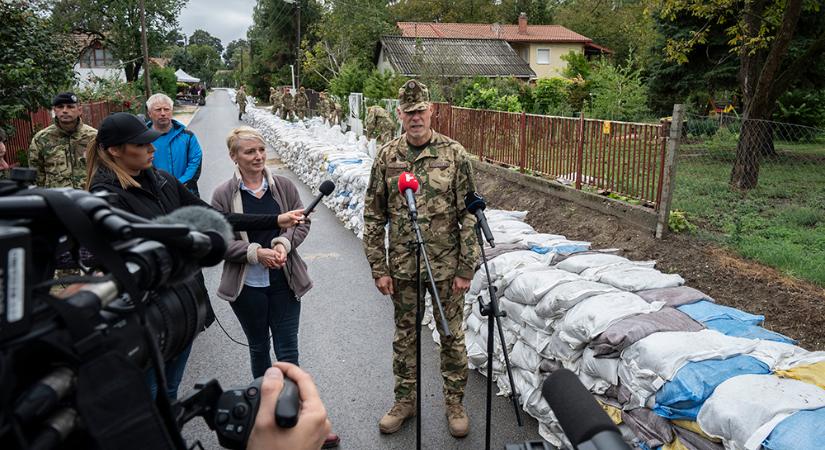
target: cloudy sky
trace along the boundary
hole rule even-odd
[[[186,7],[182,11],[179,19],[180,25],[184,33],[189,36],[197,29],[202,29],[221,39],[224,46],[233,40],[246,37],[246,30],[252,23],[252,13],[256,0],[189,0]]]

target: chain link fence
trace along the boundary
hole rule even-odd
[[[676,166],[676,182],[673,204],[684,223],[675,225],[692,229],[731,246],[743,255],[776,268],[790,275],[825,286],[825,129],[761,120],[744,120],[734,115],[706,116],[687,114]]]

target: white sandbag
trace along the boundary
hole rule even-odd
[[[679,274],[665,274],[653,268],[641,267],[631,267],[605,272],[597,280],[603,283],[609,284],[622,290],[633,291],[674,287],[683,285],[685,281]]]
[[[476,315],[472,314],[465,318],[465,322],[468,330],[472,330],[472,331],[477,333],[482,325],[482,323]]]
[[[515,344],[510,355],[510,360],[513,365],[531,372],[538,372],[541,360],[541,359],[536,351],[526,345],[524,341],[519,339]]]
[[[595,379],[604,381],[608,384],[607,388],[611,385],[618,386],[618,372],[619,358],[595,358],[593,349],[586,348],[582,355],[580,366],[580,370],[582,374],[586,374]]]
[[[482,344],[480,336],[473,333],[465,334],[466,347],[468,358],[468,364],[471,369],[481,368],[486,366],[487,361],[486,342]]]
[[[664,332],[654,333],[636,342],[622,351],[618,371],[619,379],[633,393],[627,407],[631,408],[644,406],[647,400],[667,381],[671,380],[677,371],[689,362],[713,359],[725,359],[731,356],[742,354],[748,354],[754,350],[760,341],[726,336],[714,330],[705,329],[697,332]]]
[[[520,268],[505,276],[502,283],[506,287],[504,292],[506,297],[512,301],[528,305],[534,305],[538,303],[545,294],[556,286],[560,284],[579,279],[577,275],[564,271],[538,265]]]
[[[762,443],[780,422],[795,412],[803,410],[811,410],[825,407],[825,390],[811,384],[791,379],[784,379],[771,375],[742,375],[728,380],[719,385],[705,402],[699,412],[697,421],[704,432],[710,436],[723,439],[726,449],[737,450],[759,450]]]
[[[536,352],[543,356],[553,356],[548,354],[546,350],[551,338],[551,334],[543,330],[538,329],[526,323],[520,330],[518,334],[523,341]]]
[[[488,222],[488,225],[493,232],[511,235],[526,234],[534,234],[536,233],[533,227],[521,220],[513,219],[507,219],[503,220],[499,220]]]
[[[561,284],[556,286],[545,294],[536,306],[536,314],[543,318],[554,319],[561,317],[566,311],[574,306],[581,301],[590,297],[601,294],[619,291],[615,287],[605,284],[587,280],[575,280],[570,282]]]
[[[559,241],[566,240],[566,237],[562,235],[542,233],[538,233],[534,234],[531,234],[524,237],[523,240],[528,246],[544,247],[548,245]]]
[[[510,220],[515,220],[524,221],[529,211],[502,210],[498,209],[487,209],[485,212],[487,219],[489,223],[497,223],[501,221]]]
[[[527,307],[525,305],[511,301],[506,297],[499,297],[499,309],[506,313],[506,317],[513,321],[522,325],[524,324],[524,320],[521,316]]]
[[[760,340],[753,351],[749,355],[760,360],[769,366],[773,371],[782,370],[787,370],[793,367],[810,364],[825,360],[825,352],[821,351],[817,352],[811,352],[795,345],[785,343],[776,341]]]
[[[548,257],[529,250],[519,250],[521,251],[508,252],[490,260],[488,264],[491,279],[495,285],[498,280],[500,280],[507,274],[518,268],[531,264],[542,263],[549,266]],[[472,295],[477,295],[487,288],[487,281],[486,274],[483,268],[475,272],[469,291]]]
[[[596,267],[602,267],[611,264],[623,262],[631,262],[626,258],[616,255],[601,253],[589,253],[591,254],[574,255],[567,258],[556,266],[559,269],[579,274],[586,269]]]
[[[562,319],[556,323],[556,328],[559,332],[559,338],[573,349],[578,349],[584,347],[597,335],[606,330],[609,326],[625,317],[638,314],[645,314],[659,310],[664,306],[664,302],[655,302],[649,303],[633,293],[625,292],[613,292],[594,296],[579,303],[568,311]]]
[[[591,267],[584,270],[579,274],[582,278],[595,281],[599,281],[601,277],[608,272],[631,269],[636,267],[653,268],[655,265],[655,261],[631,261],[621,261],[601,266]]]
[[[521,319],[523,323],[544,331],[548,333],[552,333],[555,320],[541,317],[537,315],[536,308],[526,306],[521,313]]]

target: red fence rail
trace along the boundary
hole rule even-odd
[[[445,103],[436,103],[432,124],[434,129],[460,142],[470,152],[482,160],[505,165],[555,179],[578,189],[585,187],[604,193],[614,193],[658,209],[660,203],[667,137],[667,124],[648,124],[536,115],[455,107]]]
[[[30,113],[24,118],[11,120],[11,124],[14,130],[6,143],[7,152],[4,159],[12,166],[19,161],[19,153],[27,151],[33,137],[37,132],[53,123],[51,109],[44,108]],[[113,112],[123,111],[123,106],[112,102],[101,101],[82,104],[83,112],[82,117],[85,123],[93,127],[98,128],[103,119]]]

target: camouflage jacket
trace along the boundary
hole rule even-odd
[[[277,91],[270,95],[270,99],[269,99],[271,106],[272,104],[273,110],[277,109],[281,106],[282,102],[282,96],[283,96],[279,91],[278,93]]]
[[[461,144],[434,131],[430,144],[411,162],[405,133],[383,146],[374,160],[365,201],[363,241],[367,258],[374,278],[389,275],[399,279],[411,280],[415,279],[415,238],[404,197],[397,189],[398,178],[403,171],[413,172],[421,186],[416,198],[418,220],[436,281],[450,280],[456,276],[471,279],[479,260],[479,251],[474,229],[476,220],[464,207],[463,196],[474,189],[472,170],[465,150]],[[384,228],[389,221],[389,261],[385,259]]]
[[[246,94],[239,91],[237,91],[235,99],[237,104],[240,105],[246,105],[247,101]]]
[[[368,138],[386,139],[387,136],[391,138],[395,133],[395,126],[388,112],[379,106],[370,106],[367,111],[367,115],[365,127],[366,129],[366,134]]]
[[[297,109],[306,109],[308,106],[308,98],[306,94],[304,93],[297,93],[294,99],[294,107]]]
[[[318,105],[318,111],[319,115],[324,116],[328,115],[329,109],[329,100],[325,98],[319,98]]]
[[[289,110],[293,109],[294,105],[294,100],[292,95],[286,92],[283,96],[282,102],[285,109],[285,110]]]
[[[65,131],[55,123],[37,133],[33,138],[27,156],[29,167],[37,169],[37,185],[41,187],[54,188],[70,187],[77,189],[83,189],[85,185],[86,173],[86,151],[90,142],[94,140],[97,134],[96,129],[83,123],[79,118],[78,123],[74,131],[70,133]]]

